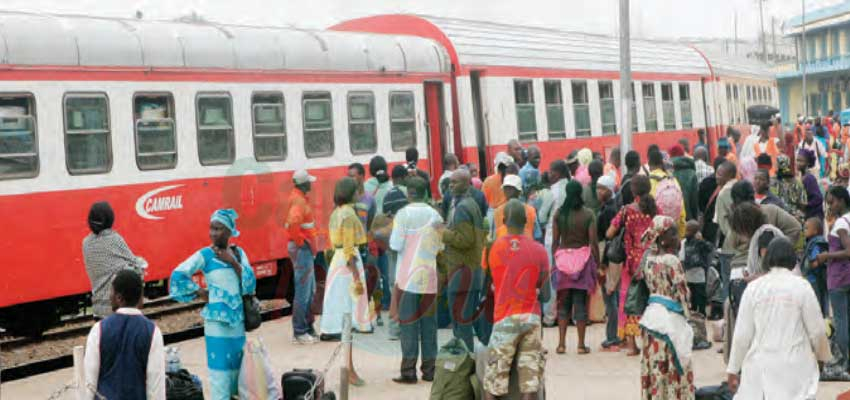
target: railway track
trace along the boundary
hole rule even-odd
[[[69,349],[68,354],[34,361],[7,368],[3,368],[0,372],[0,381],[7,382],[70,367],[73,365],[73,357]],[[48,333],[39,338],[22,338],[0,343],[1,352],[13,351],[26,346],[51,343],[51,341],[64,340],[87,335],[93,324]],[[171,332],[163,332],[163,338],[166,345],[196,338],[203,336],[203,325],[197,325]],[[202,308],[204,303],[199,302],[147,312],[144,314],[154,320],[170,315]],[[283,307],[269,309],[261,313],[263,321],[277,319],[291,314],[291,307],[287,305]]]

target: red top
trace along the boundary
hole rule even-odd
[[[315,241],[316,231],[312,208],[308,202],[305,195],[301,190],[294,189],[290,192],[289,201],[289,209],[286,224],[286,228],[289,235],[289,240],[293,241],[299,247],[304,244],[305,239],[310,241],[313,246],[316,245]]]
[[[498,322],[508,316],[520,314],[540,314],[541,310],[537,297],[537,285],[541,271],[549,271],[549,260],[544,247],[529,237],[522,235],[506,235],[496,240],[491,247],[488,266],[491,271],[495,295],[494,322]]]

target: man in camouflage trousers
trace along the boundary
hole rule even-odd
[[[544,247],[533,239],[523,234],[526,221],[525,206],[518,200],[514,199],[505,204],[504,221],[509,233],[495,241],[489,251],[484,264],[491,276],[495,295],[494,318],[495,323],[490,341],[488,359],[484,380],[485,399],[491,400],[509,394],[509,380],[513,361],[516,357],[520,391],[524,400],[537,399],[537,392],[542,389],[543,367],[545,363],[542,352],[540,302],[547,300],[539,297],[549,295],[548,290],[541,290],[548,282],[549,260]]]

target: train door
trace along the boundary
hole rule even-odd
[[[479,169],[480,173],[486,175],[490,169],[486,168],[489,164],[487,158],[484,123],[484,117],[482,105],[482,98],[480,82],[480,77],[481,71],[471,71],[470,77],[473,106],[473,111],[476,130],[476,142],[478,155]]]
[[[439,193],[438,186],[439,177],[443,174],[443,167],[442,162],[446,151],[444,126],[445,128],[445,119],[443,99],[443,82],[426,82],[424,87],[427,136],[428,140],[430,172],[432,178],[431,183],[431,190],[433,194]]]

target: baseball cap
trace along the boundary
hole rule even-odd
[[[293,175],[293,179],[296,184],[301,184],[309,182],[314,182],[318,179],[314,176],[309,175],[307,171],[303,169],[298,169]]]
[[[502,187],[510,186],[522,191],[522,182],[521,178],[517,175],[509,174],[511,175],[506,175],[503,180]]]
[[[514,161],[512,157],[505,152],[498,152],[495,157],[494,161],[494,165],[497,169],[500,164],[509,165],[514,163]]]
[[[615,192],[616,184],[615,179],[610,175],[602,175],[597,181],[597,185],[603,186],[607,188],[612,192]]]

